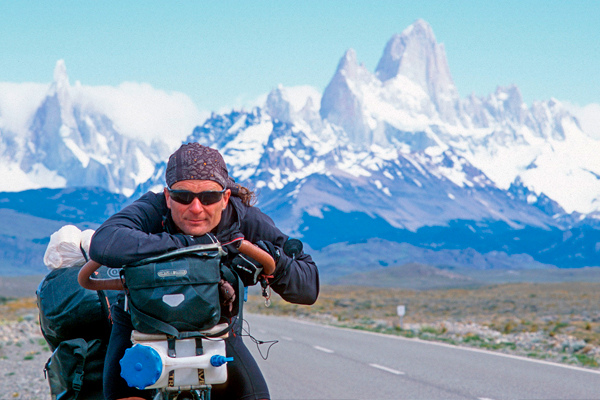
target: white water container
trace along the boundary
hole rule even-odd
[[[185,387],[218,384],[226,382],[227,378],[227,371],[226,362],[232,361],[232,358],[225,358],[225,343],[223,338],[211,339],[202,339],[203,355],[196,355],[196,339],[190,339],[176,340],[175,345],[176,358],[168,357],[168,340],[144,340],[143,337],[156,339],[156,335],[138,335],[139,339],[135,339],[136,335],[134,333],[134,346],[126,351],[125,355],[121,361],[121,375],[130,386],[145,389],[165,388],[169,386],[169,379],[170,371],[174,371],[173,387]]]

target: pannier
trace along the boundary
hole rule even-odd
[[[42,334],[53,352],[45,367],[45,372],[49,382],[52,398],[57,400],[78,399],[102,399],[102,368],[111,329],[110,314],[110,304],[116,301],[117,292],[92,291],[82,288],[76,280],[80,267],[54,269],[41,282],[36,292]],[[119,272],[103,267],[97,271],[99,277],[106,277]]]
[[[223,277],[233,284],[238,280],[229,268],[221,267],[221,256],[225,254],[219,244],[209,244],[183,248],[124,267],[121,271],[127,296],[127,306],[130,311],[134,328],[143,333],[164,333],[178,338],[182,332],[195,332],[208,330],[218,324],[222,315],[219,285]]]

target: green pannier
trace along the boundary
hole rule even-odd
[[[61,400],[80,399],[102,399],[102,377],[103,363],[111,330],[110,311],[110,304],[116,301],[117,292],[109,291],[93,291],[82,288],[77,281],[80,266],[54,269],[42,280],[36,292],[40,323],[42,333],[53,353],[46,365],[45,373],[49,382],[52,398]],[[106,267],[100,267],[96,276],[100,278],[108,278],[117,274],[118,270],[111,270]]]
[[[219,244],[199,245],[180,249],[124,267],[121,272],[127,296],[127,306],[130,312],[134,329],[146,333],[164,333],[178,338],[182,332],[196,332],[209,329],[218,324],[221,318],[221,306],[219,290],[219,284],[225,272],[221,266],[221,256],[225,254]]]

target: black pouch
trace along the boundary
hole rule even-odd
[[[52,399],[61,400],[73,400],[77,399],[94,400],[103,400],[102,377],[106,344],[98,339],[94,339],[89,342],[81,338],[63,341],[59,344],[46,364],[45,369],[49,383]]]
[[[126,291],[128,304],[134,328],[142,333],[163,333],[178,337],[183,332],[195,332],[209,329],[218,324],[221,317],[221,310],[219,294],[219,282],[221,278],[220,266],[221,256],[225,254],[219,244],[191,246],[123,267],[121,274]]]

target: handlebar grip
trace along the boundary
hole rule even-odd
[[[276,266],[275,261],[271,255],[257,246],[250,242],[246,240],[242,240],[238,250],[242,253],[252,258],[258,262],[263,266],[263,273],[266,275],[271,275],[275,272]]]
[[[122,283],[120,279],[116,278],[104,279],[96,279],[92,278],[93,273],[102,265],[94,261],[90,260],[82,267],[78,274],[78,282],[83,288],[91,290],[123,290],[124,288]]]

